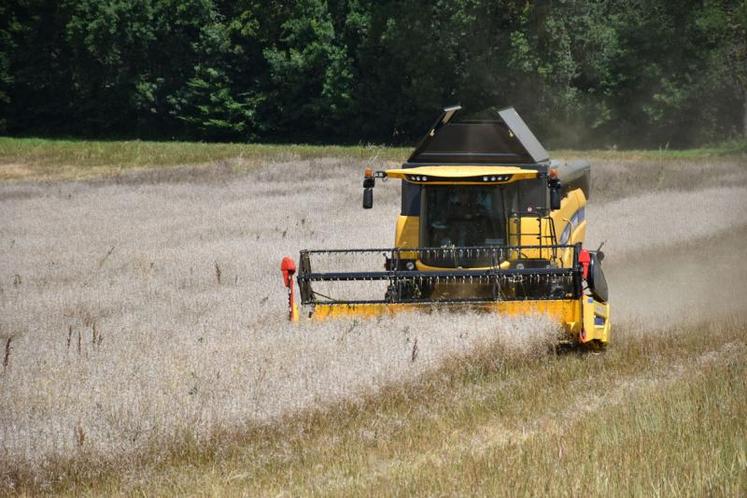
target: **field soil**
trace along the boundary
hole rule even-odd
[[[379,182],[373,211],[361,211],[361,159],[321,158],[264,163],[247,171],[221,165],[131,171],[81,181],[17,180],[0,183],[0,493],[263,495],[331,494],[626,495],[674,494],[744,496],[747,492],[747,264],[747,160],[743,155],[702,159],[595,159],[586,245],[594,249],[604,241],[604,265],[611,291],[613,338],[605,354],[554,354],[557,327],[543,316],[509,318],[467,313],[410,314],[371,320],[287,323],[287,298],[279,272],[280,259],[304,248],[391,247],[399,200],[398,182]]]

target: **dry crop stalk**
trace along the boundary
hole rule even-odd
[[[111,247],[99,262],[98,265],[99,270],[104,264],[109,257],[113,252],[115,248],[115,246],[111,246]]]
[[[85,432],[82,426],[82,423],[79,421],[76,425],[75,429],[75,433],[76,441],[79,447],[82,447],[85,442],[86,436]]]
[[[5,349],[3,364],[3,369],[6,370],[9,364],[10,353],[12,348],[11,346],[12,340],[12,336],[8,337],[6,342]]]

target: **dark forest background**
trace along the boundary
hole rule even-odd
[[[247,0],[4,0],[0,7],[0,133],[11,135],[332,143],[410,143],[429,126],[442,106],[457,103],[471,109],[514,105],[549,146],[689,147],[726,140],[747,134],[747,5],[746,1],[632,0],[625,1],[313,0],[267,2]]]

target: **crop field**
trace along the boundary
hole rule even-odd
[[[410,314],[373,320],[288,324],[286,297],[279,270],[280,259],[304,248],[388,247],[392,242],[400,195],[397,181],[378,184],[374,210],[362,211],[360,180],[364,166],[387,167],[402,150],[303,149],[299,152],[219,150],[217,160],[201,149],[177,163],[146,158],[156,150],[102,157],[45,148],[44,144],[3,141],[0,157],[0,482],[0,494],[297,495],[686,495],[747,496],[747,157],[742,153],[592,153],[593,183],[588,213],[587,246],[605,245],[605,270],[611,291],[613,339],[605,354],[555,354],[556,327],[543,316],[508,318],[469,313]],[[581,157],[583,152],[561,152],[562,157]]]

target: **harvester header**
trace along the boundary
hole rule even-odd
[[[296,276],[302,305],[308,316],[317,319],[344,316],[377,316],[381,314],[430,309],[474,309],[501,314],[546,313],[562,324],[570,341],[599,347],[607,344],[610,328],[607,286],[601,268],[603,253],[583,248],[586,225],[585,209],[590,193],[590,166],[586,161],[566,162],[552,161],[544,148],[513,108],[462,117],[459,106],[445,109],[401,168],[376,171],[365,169],[363,181],[363,208],[372,209],[376,179],[400,179],[403,199],[395,230],[394,248],[302,250]],[[290,318],[295,320],[293,289],[291,262],[283,262],[285,284],[289,289]]]

